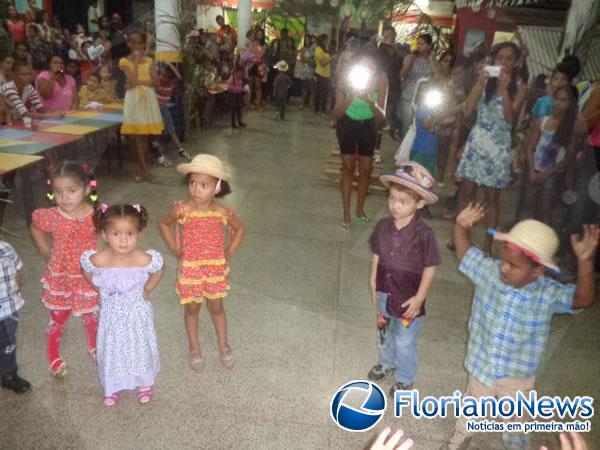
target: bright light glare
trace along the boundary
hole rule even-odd
[[[416,0],[415,2],[420,9],[428,8],[430,3],[430,1],[428,0]]]
[[[425,94],[425,98],[424,101],[426,106],[430,108],[435,108],[439,107],[442,103],[443,101],[443,97],[442,93],[438,90],[434,89],[432,89]]]
[[[364,90],[368,85],[370,81],[372,76],[372,72],[369,68],[362,65],[355,65],[350,71],[348,75],[348,79],[351,86],[356,90]]]

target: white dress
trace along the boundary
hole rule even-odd
[[[146,251],[152,258],[151,263],[144,267],[124,268],[98,268],[91,263],[90,258],[96,251],[85,251],[80,258],[83,270],[92,274],[92,282],[100,290],[100,315],[97,336],[97,370],[100,383],[104,390],[104,396],[110,396],[122,390],[131,390],[142,387],[153,386],[160,367],[156,335],[154,328],[152,303],[143,297],[143,288],[149,277],[149,273],[157,273],[163,266],[162,256],[154,250]]]

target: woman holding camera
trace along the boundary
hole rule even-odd
[[[363,49],[358,54],[353,65],[349,65],[347,70],[340,77],[337,84],[334,115],[337,120],[336,132],[341,153],[342,165],[342,179],[343,221],[341,225],[346,232],[350,230],[352,217],[350,211],[350,206],[354,175],[358,157],[359,178],[358,183],[358,195],[355,215],[353,220],[358,223],[366,224],[371,221],[364,211],[364,205],[369,186],[372,168],[372,161],[376,143],[377,129],[376,124],[384,122],[388,90],[388,82],[387,75],[379,68],[376,55],[373,50]]]
[[[521,52],[518,46],[511,42],[503,42],[493,47],[492,52],[493,65],[482,68],[478,80],[465,101],[464,114],[468,117],[473,111],[478,110],[476,122],[470,133],[456,174],[463,179],[459,200],[459,210],[463,209],[469,202],[475,199],[478,187],[483,188],[485,201],[488,206],[486,213],[486,224],[488,228],[496,228],[499,220],[499,201],[501,190],[508,186],[510,179],[510,170],[512,159],[512,130],[527,96],[527,85],[525,80],[519,80],[518,74]],[[487,236],[484,251],[491,254],[492,236]]]

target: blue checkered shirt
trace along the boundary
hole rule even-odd
[[[469,338],[465,365],[470,374],[484,384],[489,386],[497,380],[508,377],[524,378],[534,376],[540,365],[548,341],[552,316],[556,314],[574,313],[572,306],[575,289],[573,284],[564,285],[543,276],[523,287],[517,288],[505,284],[500,278],[500,261],[487,257],[477,248],[471,247],[463,259],[459,269],[476,285],[471,315],[469,322]]]
[[[17,273],[23,266],[22,262],[13,247],[4,241],[0,241],[0,320],[3,320],[15,313],[23,306],[24,302],[17,285]]]

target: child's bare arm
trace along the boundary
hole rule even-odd
[[[403,317],[414,318],[419,314],[421,307],[425,300],[428,292],[433,282],[436,270],[436,266],[431,266],[424,269],[419,288],[415,296],[411,298],[402,304],[402,307],[407,308]]]
[[[171,229],[171,225],[178,220],[177,209],[175,208],[165,215],[161,216],[159,222],[159,226],[161,234],[167,245],[171,251],[175,256],[181,256],[181,252],[177,247],[176,241]]]
[[[231,232],[232,238],[229,246],[226,252],[226,257],[229,258],[233,257],[243,238],[245,233],[245,230],[243,225],[237,216],[234,210],[229,210],[227,218],[230,229],[231,227]]]
[[[467,207],[460,212],[456,219],[455,231],[454,235],[456,248],[456,254],[460,262],[461,261],[470,248],[471,244],[469,232],[474,225],[485,216],[485,211],[481,204],[477,203],[477,204],[470,203]]]
[[[594,266],[595,259],[600,237],[600,226],[596,225],[584,225],[584,230],[583,237],[576,235],[571,236],[572,247],[577,257],[578,263],[578,277],[575,294],[573,299],[572,308],[577,309],[586,308],[592,306],[595,301],[595,289]]]
[[[155,273],[151,273],[144,287],[144,298],[147,299],[151,293],[158,285],[164,273],[164,268],[161,268],[161,270]]]
[[[33,224],[30,226],[30,230],[34,244],[39,253],[46,258],[49,258],[51,253],[51,247],[46,238],[46,233],[40,230]]]
[[[377,303],[376,286],[376,281],[377,269],[379,261],[379,255],[373,254],[371,269],[370,277],[369,281],[371,290],[371,300],[374,306],[378,307]]]

